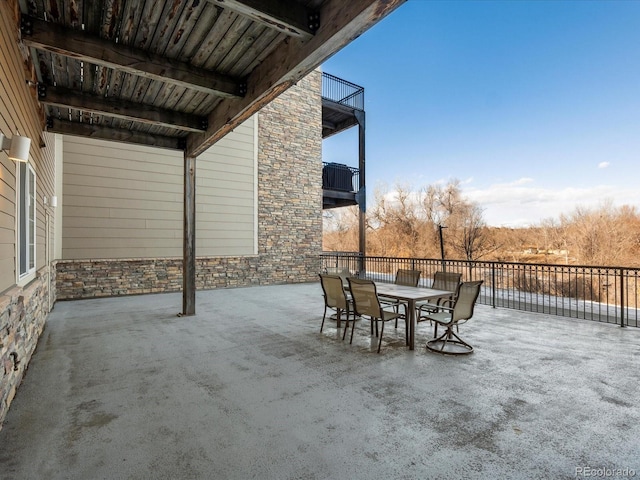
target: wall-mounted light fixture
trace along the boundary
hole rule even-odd
[[[29,157],[29,153],[31,138],[15,135],[10,139],[2,134],[0,134],[0,149],[8,151],[8,157],[13,160],[19,162],[27,162]]]

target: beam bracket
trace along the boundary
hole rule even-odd
[[[315,34],[320,27],[320,13],[318,12],[310,12],[308,16],[308,26],[311,31]]]
[[[30,19],[29,17],[22,15],[21,18],[21,22],[20,26],[21,34],[27,36],[32,35],[33,31],[33,23]]]

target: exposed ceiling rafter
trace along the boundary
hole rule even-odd
[[[107,98],[85,93],[78,93],[70,89],[58,87],[39,85],[38,89],[39,101],[44,104],[58,107],[74,109],[112,117],[151,125],[174,128],[180,130],[192,132],[198,132],[206,130],[207,122],[206,118],[124,100],[110,97]]]
[[[24,45],[85,62],[187,88],[226,97],[239,97],[245,94],[246,86],[243,81],[182,62],[100,38],[82,31],[65,27],[28,16],[22,16],[21,28]]]
[[[177,150],[184,149],[184,139],[143,133],[125,129],[112,128],[85,123],[73,122],[49,117],[47,120],[47,131],[60,134],[75,136],[87,137],[96,139],[151,146],[153,147]]]
[[[293,0],[208,0],[214,3],[247,17],[255,21],[286,34],[306,40],[310,39],[318,29],[320,25],[320,17],[319,12],[312,10]]]

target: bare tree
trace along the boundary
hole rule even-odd
[[[325,210],[323,213],[323,250],[328,251],[358,251],[359,245],[359,236],[358,207],[348,207]]]
[[[476,261],[493,252],[498,248],[493,237],[489,233],[482,215],[483,211],[477,204],[468,204],[461,219],[461,234],[457,248],[464,256],[468,261]]]
[[[494,259],[502,261],[525,261],[551,263],[576,263],[585,265],[624,266],[640,266],[640,216],[634,206],[615,207],[609,200],[593,210],[581,207],[556,219],[547,219],[537,226],[522,229],[492,228],[486,226],[480,206],[463,198],[457,179],[445,184],[428,185],[417,192],[405,185],[397,185],[391,192],[384,188],[378,188],[367,216],[367,252],[371,255],[409,257],[440,258],[438,226],[445,225],[445,255],[449,258],[458,258],[473,262],[483,259]],[[358,251],[358,207],[325,211],[323,247],[328,250]]]
[[[385,247],[384,255],[409,257],[422,256],[425,251],[425,245],[423,233],[424,221],[420,218],[417,206],[417,196],[407,185],[397,185],[392,193],[382,188],[376,189],[374,206],[368,212],[370,223],[376,231],[379,244]]]
[[[582,207],[576,208],[572,213],[559,217],[566,243],[578,263],[589,265],[609,265],[628,264],[634,262],[638,244],[638,216],[634,208],[627,206],[618,208],[614,207],[611,201],[606,201],[594,210]]]

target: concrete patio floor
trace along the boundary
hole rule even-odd
[[[376,355],[368,324],[358,321],[353,345],[343,342],[332,321],[319,333],[323,304],[319,283],[202,291],[197,292],[197,316],[180,318],[181,294],[163,294],[57,303],[0,434],[0,479],[331,479],[576,478],[576,468],[633,470],[640,477],[640,330],[592,322],[478,306],[474,318],[459,331],[476,349],[473,355],[461,357],[439,356],[423,348],[431,330],[426,324],[418,328],[415,352],[404,347],[404,325],[395,330],[388,323],[382,352]]]

